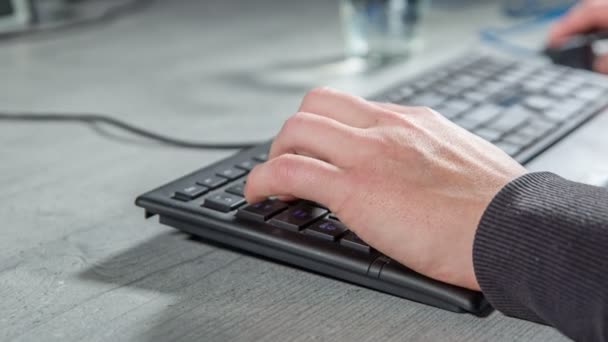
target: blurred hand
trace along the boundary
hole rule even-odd
[[[495,194],[509,181],[525,173],[525,169],[495,146],[455,125],[437,113],[427,108],[375,103],[327,88],[320,88],[307,93],[298,112],[287,120],[271,147],[269,161],[256,167],[249,175],[245,191],[248,202],[257,202],[269,196],[284,196],[308,199],[322,204],[330,209],[352,230],[376,249],[418,272],[439,280],[479,291],[473,268],[472,253],[473,242],[478,223],[485,209]]]
[[[562,18],[552,26],[548,38],[550,46],[558,46],[573,35],[585,33],[594,30],[603,30],[608,29],[608,0],[583,0],[573,8]],[[608,55],[597,56],[594,65],[594,69],[599,72],[608,73]]]

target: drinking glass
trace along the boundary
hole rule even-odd
[[[430,0],[340,0],[340,10],[345,40],[346,57],[390,59],[397,57],[403,57],[409,54],[415,39],[417,27],[425,10],[430,5]]]

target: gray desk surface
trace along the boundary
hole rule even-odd
[[[330,279],[189,240],[186,236],[143,218],[143,212],[133,206],[134,196],[223,157],[229,153],[174,149],[139,140],[103,128],[71,124],[29,124],[0,122],[0,341],[159,340],[267,340],[466,341],[563,340],[554,329],[494,314],[485,319],[450,313]],[[341,47],[336,3],[327,0],[183,1],[162,1],[130,17],[63,35],[0,43],[0,108],[10,110],[89,111],[111,113],[143,126],[186,138],[220,141],[265,139],[273,135],[286,117],[294,111],[305,89],[317,83],[332,83],[362,94],[383,86],[380,80],[403,76],[392,69],[367,76],[322,78],[307,83],[299,79],[281,83],[272,77],[307,60],[319,60],[339,54]],[[493,5],[481,1],[479,6],[461,11],[438,10],[429,15],[423,34],[438,44],[421,49],[404,69],[405,73],[474,41],[476,26],[498,23]]]

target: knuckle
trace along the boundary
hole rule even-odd
[[[443,115],[437,111],[432,108],[428,107],[421,107],[420,110],[421,114],[428,117],[435,118],[443,117]]]
[[[419,107],[415,107],[417,111],[421,113],[422,114],[431,114],[436,113],[431,107],[425,106],[417,106]]]
[[[394,111],[381,109],[383,110],[377,110],[374,114],[377,119],[376,122],[378,124],[386,124],[391,125],[400,120],[404,117],[404,114]]]
[[[304,122],[308,120],[308,115],[302,112],[298,112],[288,118],[284,123],[279,134],[280,136],[289,135],[290,135],[290,131],[291,132],[297,131],[299,127],[304,124]]]
[[[373,134],[369,134],[365,136],[365,146],[369,146],[369,152],[373,155],[377,155],[382,153],[391,147],[392,143],[389,137],[384,130],[379,130]]]
[[[302,107],[304,107],[317,100],[333,94],[334,92],[335,91],[331,88],[326,86],[319,86],[321,87],[316,87],[308,91],[305,95],[302,102]]]
[[[288,119],[288,122],[293,126],[298,126],[306,122],[310,119],[310,114],[303,112],[297,112]]]
[[[319,96],[322,96],[329,95],[334,93],[334,91],[331,87],[325,86],[321,86],[313,88],[306,94],[313,97]]]
[[[373,131],[371,135],[367,138],[369,147],[367,151],[367,156],[372,160],[377,161],[378,165],[390,160],[401,160],[405,155],[409,155],[415,147],[418,135],[417,130],[417,126],[405,119],[402,125],[398,125],[379,127]]]
[[[384,126],[393,127],[409,127],[411,124],[411,122],[416,114],[416,110],[412,108],[412,112],[409,113],[387,112],[383,114],[382,118],[385,124]]]
[[[422,116],[435,115],[437,112],[432,108],[428,106],[412,106],[406,114],[405,117],[408,118],[414,118],[417,116]]]
[[[349,129],[343,131],[343,136],[347,141],[351,143],[353,147],[359,147],[367,142],[366,141],[366,140],[369,134],[367,134],[366,130],[360,129]]]

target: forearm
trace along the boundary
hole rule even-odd
[[[473,254],[476,277],[488,300],[500,311],[507,315],[552,325],[568,336],[577,340],[608,340],[608,190],[568,181],[549,173],[533,173],[518,178],[503,188],[493,200],[483,215],[476,234]]]

